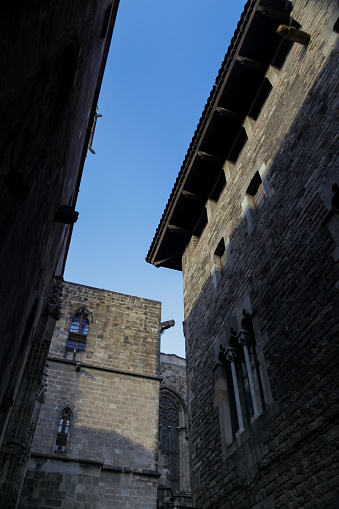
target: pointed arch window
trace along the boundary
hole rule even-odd
[[[179,462],[179,442],[178,438],[179,422],[179,414],[178,409],[174,402],[168,396],[161,396],[159,404],[159,423],[160,431],[159,435],[160,441],[160,449],[162,453],[167,459],[168,480],[173,491],[179,491],[180,487]]]
[[[67,442],[69,434],[70,424],[71,426],[72,414],[70,408],[65,408],[61,413],[59,419],[58,431],[54,448],[54,453],[65,453],[66,449]]]
[[[81,308],[74,313],[66,346],[66,350],[71,350],[75,352],[80,352],[85,350],[87,336],[89,327],[90,319],[90,314],[88,310],[84,308]]]

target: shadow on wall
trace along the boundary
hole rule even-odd
[[[288,134],[277,149],[267,176],[274,192],[267,200],[250,232],[247,217],[243,217],[230,235],[230,249],[233,263],[214,286],[212,276],[205,281],[197,298],[192,297],[185,321],[188,375],[188,399],[191,431],[192,487],[197,501],[211,508],[209,481],[224,486],[223,497],[227,496],[230,504],[238,496],[236,504],[256,505],[258,491],[266,489],[269,479],[276,479],[274,490],[285,492],[288,481],[292,483],[293,467],[313,454],[325,455],[326,438],[336,424],[334,395],[338,388],[335,384],[336,361],[335,357],[338,292],[335,286],[333,252],[339,241],[324,222],[331,206],[331,185],[339,180],[335,134],[338,130],[337,102],[329,103],[328,89],[322,84],[332,82],[338,52],[332,52],[295,118]],[[280,410],[272,414],[260,429],[260,417],[253,426],[261,441],[254,443],[254,433],[229,455],[230,449],[224,450],[222,467],[215,469],[216,459],[210,452],[223,450],[217,405],[213,404],[215,395],[212,374],[218,359],[219,345],[228,341],[235,314],[239,318],[244,308],[256,315],[260,338],[266,337],[263,348],[273,400]],[[329,460],[324,469],[330,477],[332,447],[328,442],[326,448]],[[186,289],[196,276],[193,265],[187,269]],[[307,471],[303,469],[301,483],[309,480]],[[241,442],[235,437],[234,446]],[[197,250],[197,268],[200,260]],[[280,477],[283,468],[285,479]],[[242,157],[247,161],[246,151]]]
[[[72,454],[68,455],[67,448],[65,454],[45,454],[33,452],[30,459],[20,501],[19,508],[29,507],[33,509],[37,509],[55,503],[55,507],[60,506],[60,501],[65,500],[69,503],[92,504],[97,507],[114,507],[122,498],[128,500],[131,505],[136,504],[141,508],[147,509],[151,508],[156,509],[157,481],[160,475],[157,471],[149,468],[154,462],[154,453],[127,439],[117,433],[95,429],[81,427],[76,429],[70,437],[70,442],[78,442],[78,446],[72,448]],[[100,459],[101,451],[96,451],[96,444],[106,447],[105,462]]]

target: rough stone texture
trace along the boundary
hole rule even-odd
[[[31,507],[132,508],[155,509],[157,497],[158,406],[160,381],[158,369],[161,304],[157,302],[71,283],[64,283],[62,315],[56,326],[48,359],[48,389],[45,403],[42,407],[35,435],[20,507],[24,507],[32,497]],[[94,318],[89,327],[85,352],[79,353],[67,352],[65,348],[73,313],[85,306]],[[65,407],[69,407],[73,415],[65,454],[55,454],[54,450],[60,413]]]
[[[149,300],[117,293],[65,282],[63,293],[63,306],[60,319],[56,325],[56,334],[50,347],[50,356],[60,359],[73,360],[73,352],[66,351],[65,347],[73,314],[78,308],[83,306],[87,308],[93,316],[93,323],[90,323],[87,339],[85,352],[76,354],[76,361],[96,366],[139,374],[155,376],[158,357],[158,342],[160,303]]]
[[[295,0],[292,15],[311,36],[309,47],[294,45],[241,153],[197,246],[190,245],[183,258],[186,335],[192,488],[195,503],[204,509],[249,508],[336,508],[339,502],[338,403],[338,277],[337,250],[339,239],[332,227],[335,215],[328,215],[331,205],[331,185],[339,180],[338,153],[339,102],[338,97],[338,35],[332,31],[339,14],[337,1]],[[219,343],[225,344],[231,325],[239,330],[243,308],[254,314],[255,337],[265,360],[270,393],[267,410],[228,446],[222,439],[224,422],[219,420],[220,397],[215,405],[213,370],[218,359]],[[265,164],[265,180],[271,191],[251,228],[242,207],[245,192],[255,172]],[[211,275],[211,251],[222,236],[229,237],[232,266],[214,287]]]
[[[119,0],[53,2],[48,0],[29,2],[20,1],[15,4],[3,2],[0,23],[0,59],[1,63],[0,106],[1,135],[0,146],[0,198],[1,204],[0,227],[0,276],[1,280],[0,303],[2,314],[0,325],[1,348],[0,353],[0,493],[6,507],[15,507],[26,455],[31,433],[31,420],[41,378],[33,383],[23,376],[27,361],[36,355],[38,337],[41,350],[50,335],[43,332],[50,313],[48,305],[55,275],[62,275],[73,225],[54,222],[56,209],[64,205],[75,206],[83,167]],[[27,402],[18,420],[22,400]]]
[[[158,482],[159,486],[158,496],[159,502],[159,509],[166,507],[165,499],[174,494],[175,496],[175,505],[180,504],[184,507],[191,507],[191,494],[189,472],[189,457],[187,427],[187,398],[186,375],[186,360],[173,354],[168,354],[160,353],[160,372],[162,380],[160,387],[160,397],[165,396],[171,399],[176,406],[179,416],[179,427],[182,428],[172,432],[177,433],[179,450],[179,473],[180,477],[179,490],[175,490],[171,484],[170,465],[168,455],[164,453],[160,442],[159,446],[158,465],[158,469],[161,475]]]

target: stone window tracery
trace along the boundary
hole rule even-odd
[[[72,416],[71,410],[67,406],[61,413],[59,419],[58,431],[54,448],[54,453],[65,453],[66,449],[67,441],[68,439]]]
[[[75,312],[73,316],[68,339],[66,345],[66,349],[76,352],[81,352],[85,350],[87,336],[89,327],[90,319],[90,315],[89,311],[85,308],[81,308]]]
[[[247,429],[253,421],[257,419],[264,411],[267,407],[267,403],[265,397],[262,370],[257,352],[257,347],[252,324],[252,316],[244,310],[241,324],[241,328],[238,332],[231,328],[231,333],[226,347],[220,345],[220,349],[219,358],[221,370],[217,376],[225,379],[226,388],[228,395],[228,407],[226,412],[227,416],[225,425],[229,428],[226,431],[226,442],[229,443]],[[225,370],[224,375],[221,373]]]
[[[179,425],[179,411],[172,399],[166,396],[161,396],[159,404],[159,438],[161,451],[167,458],[167,462],[168,475],[171,487],[173,491],[179,491],[180,487],[179,455],[179,439],[178,435]]]

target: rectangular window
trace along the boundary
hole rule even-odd
[[[262,206],[267,196],[259,173],[257,170],[251,182],[246,191],[247,196],[249,204],[257,213]]]
[[[220,271],[221,275],[223,275],[227,266],[228,263],[227,256],[224,239],[222,238],[217,247],[214,253],[214,261],[218,271]]]
[[[226,241],[222,237],[217,246],[212,254],[212,267],[211,274],[215,290],[225,274],[232,268],[232,263],[230,249],[230,241],[228,237]]]

